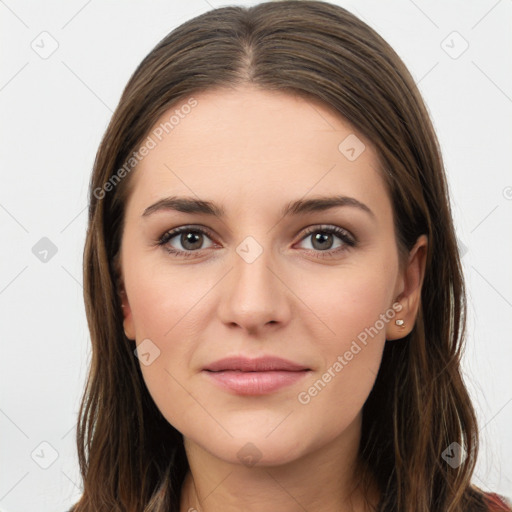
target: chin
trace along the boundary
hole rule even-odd
[[[216,449],[214,455],[232,464],[237,464],[250,468],[279,466],[287,464],[296,460],[303,454],[304,449],[304,445],[289,437],[277,436],[273,439],[265,438],[265,436],[253,437],[247,435],[242,438],[232,440],[224,450]]]
[[[184,436],[213,456],[230,464],[235,464],[249,467],[278,466],[290,463],[304,455],[306,449],[309,444],[302,433],[292,434],[291,425],[284,429],[282,424],[276,429],[277,421],[272,428],[276,430],[272,432],[269,428],[261,429],[248,427],[238,430],[226,423],[222,423],[233,437],[220,428],[214,430],[201,428],[199,431],[191,432],[184,431]]]

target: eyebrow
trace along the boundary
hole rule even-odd
[[[306,200],[301,199],[292,201],[286,205],[281,212],[282,217],[294,215],[302,215],[308,213],[328,210],[337,207],[353,207],[365,212],[375,219],[377,219],[373,211],[365,204],[352,197],[340,195],[335,196],[319,197]],[[190,197],[184,197],[172,196],[161,199],[144,210],[142,216],[146,217],[156,212],[160,211],[171,210],[185,213],[209,215],[221,218],[225,216],[225,210],[220,206],[211,201],[204,200],[200,200]]]

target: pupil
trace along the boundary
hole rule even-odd
[[[325,233],[323,234],[317,233],[315,237],[314,238],[313,246],[316,248],[324,249],[326,248],[325,244],[322,243],[328,241],[329,241],[332,235],[329,233]],[[315,243],[318,243],[316,242],[320,242],[320,246],[319,247],[315,247]]]
[[[191,232],[187,232],[189,233],[184,234],[184,238],[182,241],[183,247],[187,247],[187,244],[192,244],[193,247],[188,247],[190,249],[198,248],[193,246],[195,244],[197,245],[199,238],[200,235],[196,233]],[[196,239],[194,242],[194,238]],[[201,245],[200,242],[199,245]]]

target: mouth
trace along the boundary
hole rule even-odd
[[[211,381],[225,390],[241,395],[261,395],[271,393],[298,382],[311,372],[310,368],[300,364],[280,358],[270,356],[253,359],[238,356],[219,360],[204,368],[203,372]]]

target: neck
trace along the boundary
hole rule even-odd
[[[290,512],[300,510],[331,512],[367,512],[378,504],[378,492],[374,481],[370,487],[370,495],[365,495],[357,479],[358,450],[360,431],[360,416],[338,437],[316,449],[312,446],[309,451],[299,459],[279,465],[267,466],[247,466],[224,461],[214,456],[187,438],[185,438],[185,448],[190,468],[183,483],[180,502],[180,512],[231,512],[243,510],[249,512],[261,512],[271,510],[282,512]]]

